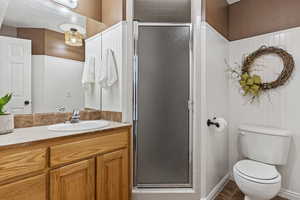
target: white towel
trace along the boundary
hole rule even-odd
[[[105,63],[103,59],[102,58],[101,63],[100,68],[99,68],[97,76],[97,82],[100,86],[101,87],[106,87],[107,79],[107,68]]]
[[[118,80],[117,64],[114,52],[110,49],[107,49],[106,51],[105,58],[100,68],[97,80],[98,84],[103,88],[108,88],[113,86]]]
[[[82,78],[82,82],[83,88],[87,89],[91,84],[95,83],[95,75],[96,77],[95,70],[96,58],[94,56],[90,56],[92,57],[87,58],[85,64],[84,63],[84,68]]]

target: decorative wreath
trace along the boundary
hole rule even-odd
[[[264,91],[276,88],[285,84],[291,76],[293,71],[295,67],[294,59],[289,53],[284,50],[280,48],[274,47],[269,47],[263,46],[245,58],[242,64],[241,69],[241,74],[239,74],[240,79],[239,80],[240,86],[244,92],[244,96],[250,94],[254,98],[260,95],[262,91]],[[250,72],[256,59],[262,56],[268,54],[275,54],[281,58],[283,62],[283,69],[277,79],[271,82],[263,82],[260,76],[256,75],[251,75]],[[232,72],[237,73],[235,70],[231,70]]]

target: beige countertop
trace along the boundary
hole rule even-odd
[[[108,121],[109,125],[99,129],[87,130],[88,131],[67,132],[61,132],[49,131],[48,128],[50,126],[42,126],[26,128],[19,128],[14,130],[14,132],[6,135],[0,135],[0,147],[12,145],[20,144],[45,140],[62,137],[69,136],[77,135],[85,133],[89,133],[94,132],[106,130],[118,128],[130,126],[130,124]]]

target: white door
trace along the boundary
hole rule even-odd
[[[10,112],[14,114],[28,114],[32,113],[31,98],[31,40],[26,40],[20,39],[0,36],[0,96],[3,96],[7,93],[14,93],[11,101],[6,108]]]

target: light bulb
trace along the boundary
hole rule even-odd
[[[67,45],[74,46],[82,46],[83,44],[83,35],[78,32],[77,29],[71,28],[70,31],[66,31],[65,34],[65,42]]]
[[[76,39],[75,38],[71,38],[71,42],[74,43],[76,43]]]

